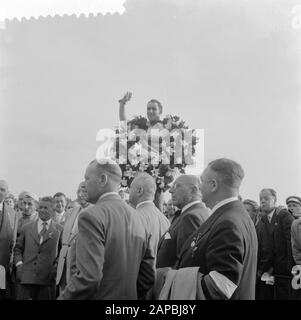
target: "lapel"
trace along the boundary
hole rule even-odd
[[[38,218],[33,224],[32,222],[31,234],[33,238],[37,243],[38,244],[40,244],[40,241],[38,231]]]
[[[63,243],[67,243],[68,242],[71,235],[74,223],[76,218],[81,210],[81,207],[76,207],[78,208],[74,208],[66,220],[65,223],[63,237]]]
[[[212,227],[225,211],[232,207],[235,207],[241,205],[239,201],[238,200],[226,204],[219,208],[212,214],[209,217],[199,228],[199,229],[194,232],[191,237],[191,241],[186,241],[184,246],[183,246],[179,256],[180,258],[177,263],[177,265],[179,265],[185,253],[190,249],[194,247],[197,248],[198,244],[205,235],[210,231]]]
[[[41,244],[42,245],[50,239],[52,238],[56,230],[53,225],[53,221],[51,219],[49,227],[45,234],[43,241]]]
[[[165,235],[175,228],[179,223],[179,222],[181,219],[181,210],[177,210],[174,216],[174,218],[169,228],[168,229],[161,237],[158,244],[158,248],[157,251],[159,251],[160,247],[161,249],[161,246],[165,239]]]

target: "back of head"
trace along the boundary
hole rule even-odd
[[[88,202],[92,203],[96,203],[100,196],[105,193],[110,192],[118,192],[120,183],[121,182],[122,172],[118,164],[112,161],[93,160],[89,165],[87,169],[85,174],[85,178],[86,188],[88,196]]]
[[[147,173],[143,172],[142,173],[138,173],[133,182],[135,185],[143,188],[143,194],[148,197],[152,200],[154,199],[156,190],[156,184],[153,177]]]
[[[239,188],[244,177],[244,172],[241,166],[241,165],[234,161],[226,158],[222,158],[213,161],[208,164],[208,166],[211,170],[215,172],[221,185],[225,187],[226,189],[239,190]]]

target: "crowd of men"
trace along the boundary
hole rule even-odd
[[[301,264],[301,198],[297,196],[288,197],[285,206],[277,206],[277,196],[275,190],[266,187],[259,192],[259,206],[255,200],[241,199],[239,189],[244,176],[243,168],[235,161],[223,158],[211,162],[200,176],[181,175],[175,180],[170,189],[171,199],[167,202],[163,214],[154,204],[156,184],[152,176],[146,173],[139,173],[131,183],[128,200],[120,189],[121,171],[117,164],[101,164],[95,160],[90,163],[85,172],[84,181],[78,185],[77,199],[68,203],[64,193],[59,192],[52,196],[37,197],[33,192],[21,192],[16,204],[8,192],[8,183],[0,180],[0,299],[34,300],[107,299],[117,300],[130,299],[157,299],[162,300],[195,299],[206,300],[219,299],[298,300],[301,296],[301,288],[292,285],[295,277],[300,276]]]

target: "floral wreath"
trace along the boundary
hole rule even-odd
[[[133,164],[128,159],[127,164],[120,164],[122,175],[121,188],[128,189],[136,175],[140,172],[145,172],[151,175],[155,180],[157,186],[157,190],[164,192],[169,189],[172,181],[180,174],[184,174],[186,165],[187,165],[184,160],[184,156],[188,151],[189,145],[184,143],[182,150],[182,158],[180,163],[174,158],[174,138],[171,134],[170,139],[170,164],[166,164],[162,163],[162,159],[160,158],[157,165],[154,165],[150,163],[144,163],[139,160],[139,153],[136,160]],[[189,129],[185,122],[177,116],[171,115],[166,115],[163,120],[157,121],[162,124],[162,129],[167,129],[170,133],[177,128],[177,132],[181,132],[183,138],[185,130]],[[150,126],[148,119],[142,116],[136,116],[127,123],[128,132],[138,128],[147,131]],[[195,148],[198,138],[194,135],[192,135],[192,143],[191,147],[193,159],[195,155]],[[127,147],[128,149],[139,142],[140,138],[138,136],[135,141],[127,141]],[[162,142],[162,149],[164,146]]]

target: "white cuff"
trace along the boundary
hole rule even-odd
[[[23,264],[23,263],[24,262],[20,261],[16,263],[16,267]]]

